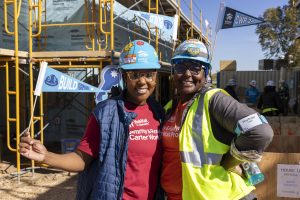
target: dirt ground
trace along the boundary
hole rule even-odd
[[[43,167],[37,167],[33,177],[30,171],[25,171],[25,173],[21,175],[21,180],[19,184],[17,182],[17,178],[15,175],[16,169],[14,165],[9,162],[3,161],[0,164],[0,199],[3,200],[27,200],[31,199],[48,200],[68,200],[75,199],[76,192],[77,174],[49,168]]]
[[[16,153],[9,151],[4,143],[0,141],[0,200],[31,200],[35,199],[42,200],[71,200],[75,199],[76,194],[77,180],[77,173],[71,173],[64,171],[51,168],[39,165],[36,162],[35,172],[33,176],[29,167],[31,167],[31,164],[29,160],[21,156],[21,174],[20,183],[18,184],[16,173],[17,172],[16,165]],[[60,153],[60,144],[47,145],[48,150],[56,153]]]

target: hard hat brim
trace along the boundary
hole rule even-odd
[[[179,56],[174,56],[171,60],[172,64],[174,64],[176,60],[192,60],[198,62],[199,62],[204,65],[210,69],[211,69],[211,64],[204,59],[197,57],[198,58],[189,56],[177,55]]]
[[[119,67],[122,68],[124,70],[140,70],[141,68],[141,70],[145,69],[143,70],[156,69],[160,69],[161,67],[162,66],[158,63],[135,63],[131,64],[125,64]]]

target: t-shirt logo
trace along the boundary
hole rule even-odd
[[[145,126],[149,125],[149,121],[146,119],[141,119],[137,120],[133,120],[131,124],[130,123],[130,128],[137,126]]]

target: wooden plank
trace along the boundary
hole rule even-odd
[[[294,200],[291,198],[283,198],[277,197],[277,164],[299,164],[300,160],[300,153],[277,153],[265,152],[262,161],[258,164],[261,170],[264,174],[265,175],[265,179],[263,183],[257,185],[256,188],[255,192],[258,197],[259,200],[278,200],[276,199],[285,200],[289,200],[287,199]]]
[[[280,135],[274,135],[272,142],[270,144],[266,150],[268,152],[289,153],[299,153],[300,151],[300,136],[296,136]]]
[[[15,56],[15,51],[13,50],[8,49],[4,49],[0,48],[0,56]],[[17,52],[19,53],[19,57],[27,58],[28,56],[28,52],[22,51]]]
[[[100,51],[53,51],[37,52],[33,52],[32,55],[33,58],[75,58],[88,57],[95,58],[102,57],[100,58],[110,57],[111,55],[111,51],[108,51],[102,50]],[[115,52],[116,55],[119,52]]]

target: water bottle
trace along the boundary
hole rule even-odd
[[[260,170],[258,166],[255,162],[249,163],[251,162],[244,162],[246,163],[242,163],[243,173],[244,173],[247,180],[248,184],[252,185],[256,185],[264,180],[264,175]]]

